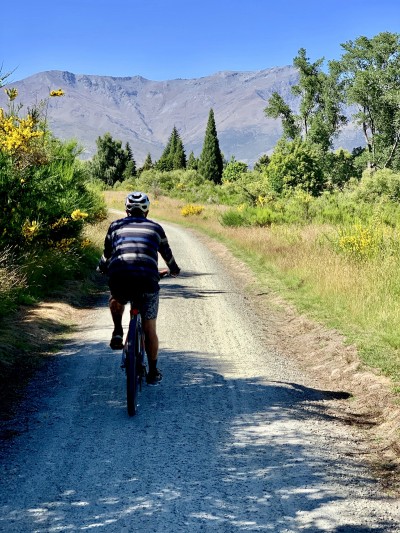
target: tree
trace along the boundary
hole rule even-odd
[[[103,181],[109,186],[113,186],[116,182],[121,181],[130,173],[130,178],[135,170],[135,164],[129,144],[127,144],[125,150],[122,146],[121,141],[113,139],[110,133],[106,133],[103,137],[98,137],[96,141],[97,148],[97,152],[93,157],[91,165],[91,173],[94,178]]]
[[[223,158],[220,150],[213,109],[210,110],[205,135],[202,152],[200,157],[199,170],[203,177],[212,181],[218,184],[222,182],[223,162]]]
[[[293,141],[289,141],[282,139],[278,142],[269,164],[266,170],[266,175],[271,188],[279,194],[285,190],[299,188],[309,193],[314,196],[318,196],[324,189],[325,185],[325,178],[322,165],[321,147],[298,138]]]
[[[148,153],[142,167],[141,166],[140,172],[147,170],[149,170],[153,168],[153,164],[151,155],[152,154]]]
[[[278,92],[274,92],[268,102],[268,104],[264,111],[267,117],[276,119],[281,118],[284,137],[288,139],[294,139],[300,135],[301,129],[297,123],[297,118]]]
[[[199,161],[198,160],[194,155],[193,151],[192,150],[187,161],[187,169],[190,170],[198,170]]]
[[[129,179],[134,177],[137,175],[136,166],[136,162],[135,162],[131,148],[128,142],[127,142],[125,146],[125,154],[126,152],[127,161],[125,169],[123,172],[123,180],[129,180]]]
[[[254,170],[258,172],[262,172],[267,168],[270,161],[270,157],[266,154],[263,154],[256,162],[254,165]]]
[[[357,106],[357,112],[353,117],[362,128],[365,140],[368,156],[368,167],[373,168],[400,168],[400,82],[399,78],[400,66],[400,35],[387,32],[383,32],[370,39],[364,36],[359,37],[354,41],[349,41],[341,45],[345,52],[339,61],[330,61],[330,68],[336,72],[344,86],[348,104]]]
[[[175,150],[172,157],[172,165],[174,170],[181,169],[185,169],[187,164],[185,151],[184,148],[181,138],[177,132],[175,147]]]
[[[169,171],[179,169],[186,168],[186,157],[182,140],[176,127],[174,126],[169,138],[166,146],[161,156],[156,165],[156,169],[163,171]]]
[[[229,182],[237,180],[242,174],[247,172],[248,168],[247,164],[243,162],[236,160],[234,156],[232,156],[231,159],[224,168],[222,176],[224,182]]]
[[[281,118],[284,137],[289,140],[293,140],[300,136],[305,140],[321,145],[325,151],[332,147],[333,138],[338,132],[341,126],[346,123],[346,118],[341,112],[341,106],[343,99],[342,87],[338,80],[338,75],[336,69],[328,74],[322,71],[323,57],[312,64],[306,56],[306,50],[302,47],[293,61],[294,66],[299,70],[299,83],[292,87],[292,93],[300,98],[299,111],[296,115],[277,92],[273,93],[264,112],[268,117]]]

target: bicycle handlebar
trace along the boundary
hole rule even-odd
[[[174,274],[172,274],[170,270],[166,268],[164,269],[160,269],[159,272],[160,278],[171,276],[172,277],[176,277],[179,275],[180,269],[178,273]]]

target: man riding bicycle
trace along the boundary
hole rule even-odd
[[[112,222],[105,236],[104,251],[99,263],[99,270],[108,275],[110,292],[109,305],[114,325],[114,329],[110,344],[112,349],[118,350],[123,348],[123,337],[122,318],[125,306],[129,302],[140,297],[141,303],[140,309],[143,321],[143,328],[145,335],[145,347],[149,364],[149,372],[147,378],[147,383],[156,384],[162,379],[162,375],[157,367],[158,353],[158,337],[156,331],[156,324],[159,302],[159,284],[160,276],[158,268],[158,252],[162,256],[168,267],[171,275],[175,276],[179,274],[180,270],[174,258],[163,228],[155,222],[147,218],[149,210],[150,201],[147,195],[141,192],[132,192],[125,199],[126,217]]]

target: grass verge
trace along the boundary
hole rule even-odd
[[[93,226],[87,226],[86,235],[91,244],[78,253],[51,255],[47,252],[46,257],[32,256],[28,258],[28,263],[15,268],[13,262],[3,253],[4,262],[0,270],[0,274],[7,283],[2,284],[4,295],[0,309],[0,402],[2,414],[6,413],[14,403],[23,387],[32,374],[41,364],[45,357],[55,352],[64,342],[74,327],[76,310],[93,307],[98,298],[99,294],[106,289],[105,280],[94,271],[100,255],[104,237],[109,220]],[[32,271],[26,274],[31,267]]]
[[[331,244],[338,231],[333,227],[317,225],[300,226],[280,225],[265,227],[225,227],[220,222],[224,207],[208,206],[197,215],[187,216],[184,201],[161,197],[152,201],[151,217],[184,225],[202,231],[226,244],[234,254],[250,266],[262,286],[273,290],[295,306],[298,311],[342,333],[349,343],[357,347],[361,360],[370,367],[377,369],[393,381],[393,390],[400,393],[400,304],[399,300],[400,286],[400,263],[394,255],[358,260],[340,253]],[[123,210],[125,191],[110,191],[106,193],[107,205]]]

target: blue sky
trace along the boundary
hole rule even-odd
[[[141,76],[154,80],[201,77],[223,70],[250,71],[291,64],[300,47],[305,48],[310,59],[338,59],[342,53],[340,44],[363,35],[371,37],[382,31],[400,33],[400,0],[243,0],[67,0],[61,1],[35,0],[22,0],[16,3],[4,1],[1,8],[0,59],[3,73],[16,69],[9,81],[16,81],[44,70],[65,70],[78,74],[92,74],[116,76]]]

